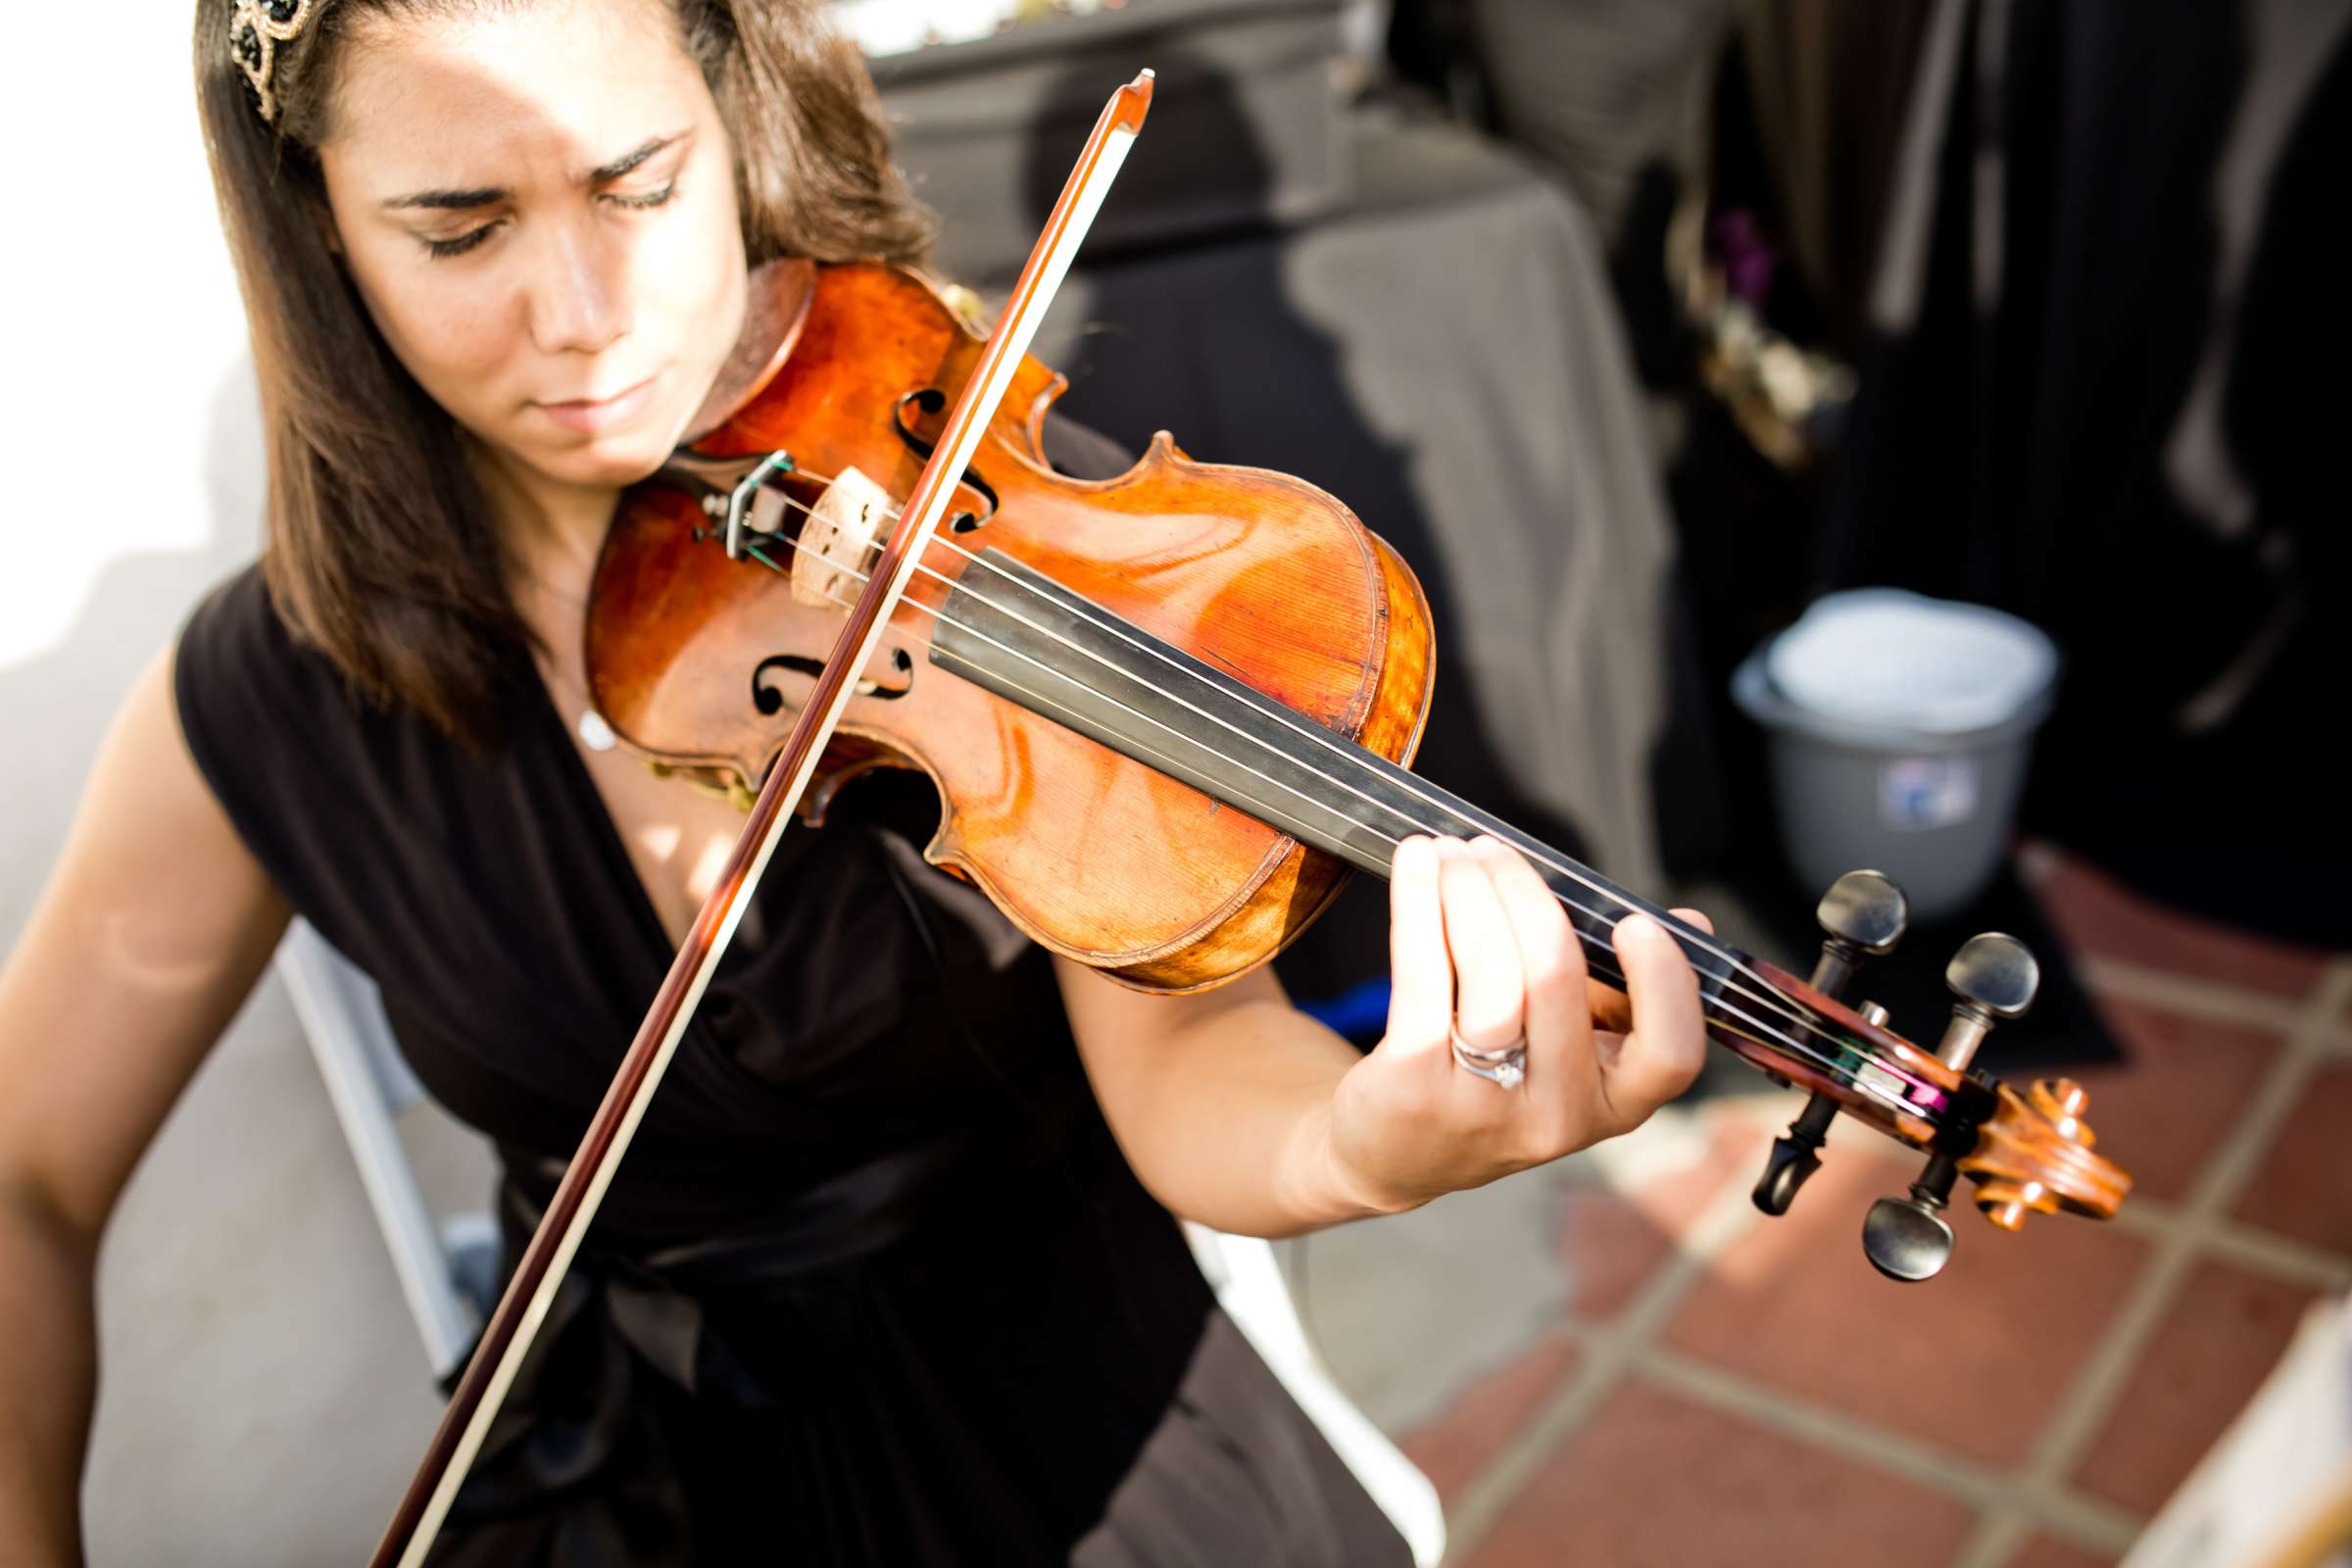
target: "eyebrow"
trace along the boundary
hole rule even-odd
[[[512,198],[509,188],[496,186],[420,191],[388,199],[380,205],[387,210],[416,210],[462,211],[490,206]],[[682,139],[687,132],[682,131],[650,139],[628,153],[589,172],[579,182],[589,185],[603,184],[625,175],[662,151]]]

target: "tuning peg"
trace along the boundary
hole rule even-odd
[[[1821,1165],[1816,1152],[1823,1147],[1838,1110],[1838,1101],[1818,1091],[1809,1096],[1806,1105],[1786,1134],[1774,1141],[1765,1168],[1750,1196],[1756,1207],[1768,1215],[1778,1216],[1787,1213],[1798,1190]],[[1864,1003],[1857,1012],[1872,1025],[1883,1025],[1887,1017],[1886,1009],[1875,1003]]]
[[[1817,920],[1827,936],[1810,981],[1815,989],[1838,1000],[1865,956],[1883,956],[1897,945],[1907,925],[1907,902],[1899,887],[1879,871],[1866,869],[1847,872],[1835,882],[1817,906]]]
[[[1767,1156],[1767,1165],[1750,1195],[1756,1208],[1769,1215],[1778,1216],[1787,1213],[1798,1190],[1820,1166],[1818,1154],[1837,1109],[1837,1102],[1816,1092],[1786,1134],[1776,1139]]]
[[[1946,967],[1947,985],[1960,999],[1936,1054],[1953,1069],[1964,1070],[1994,1023],[2019,1017],[2030,1007],[2038,986],[2038,966],[2025,945],[2002,933],[1984,933],[1967,941]],[[1914,1283],[1934,1276],[1946,1264],[1954,1245],[1953,1232],[1943,1216],[1958,1168],[1949,1154],[1933,1155],[1906,1197],[1883,1198],[1874,1204],[1863,1227],[1863,1250],[1874,1267],[1891,1279]],[[2014,1231],[2036,1196],[2004,1188],[1987,1198],[1981,1182],[1978,1201],[1989,1219]],[[2052,1096],[2053,1106],[2064,1101],[2064,1113],[2073,1123],[2081,1096],[2076,1086],[2066,1085],[2067,1096]]]
[[[1947,986],[1960,998],[1936,1054],[1947,1065],[1964,1070],[1996,1022],[2016,1019],[2029,1009],[2038,989],[2038,964],[2022,941],[2001,933],[1986,933],[1971,938],[1955,955],[1946,969]]]
[[[1862,1240],[1867,1258],[1883,1275],[1901,1282],[1919,1282],[1935,1276],[1946,1263],[1954,1247],[1953,1231],[1942,1216],[1957,1173],[1956,1163],[1945,1153],[1933,1154],[1919,1179],[1910,1185],[1908,1198],[1892,1197],[1879,1199],[1866,1217]]]
[[[1907,922],[1907,901],[1897,886],[1881,872],[1866,869],[1847,872],[1835,882],[1817,906],[1817,917],[1826,937],[1810,982],[1815,989],[1839,1001],[1864,957],[1885,955],[1899,942]],[[1837,1113],[1837,1101],[1816,1091],[1787,1134],[1776,1140],[1751,1197],[1758,1209],[1769,1215],[1785,1215],[1803,1183],[1820,1167],[1817,1153]],[[1871,1003],[1860,1010],[1874,1026],[1886,1022],[1886,1011]]]

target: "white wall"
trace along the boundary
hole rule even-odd
[[[18,69],[0,102],[8,159],[1,423],[11,503],[0,578],[0,942],[12,948],[57,853],[103,727],[130,680],[208,585],[250,559],[257,545],[260,438],[240,306],[219,231],[188,79],[188,0],[131,6],[29,5],[11,12]],[[438,1402],[317,1075],[274,980],[258,990],[149,1154],[109,1235],[101,1267],[103,1394],[84,1499],[94,1563],[348,1563],[364,1556],[419,1448]],[[436,1179],[478,1190],[480,1165],[470,1149],[445,1145]],[[0,1095],[39,1096],[39,1083],[0,1083]]]

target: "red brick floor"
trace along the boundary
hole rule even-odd
[[[1401,1446],[1449,1504],[1494,1460],[1502,1445],[1541,1409],[1573,1370],[1577,1355],[1576,1344],[1563,1334],[1544,1340],[1464,1391],[1444,1413],[1409,1436]]]
[[[1752,1163],[1759,1157],[1752,1128],[1725,1127],[1709,1143],[1704,1157],[1638,1187],[1614,1188],[1602,1185],[1573,1189],[1563,1199],[1559,1248],[1568,1278],[1571,1311],[1596,1321],[1614,1317],[1662,1261],[1676,1251],[1679,1239],[1729,1185],[1753,1183]]]
[[[1570,1284],[1559,1329],[1477,1382],[1404,1443],[1446,1499],[1455,1564],[1922,1565],[1926,1568],[2096,1568],[2114,1562],[2261,1384],[2310,1301],[2352,1289],[2352,956],[2297,950],[2162,908],[2074,858],[2037,845],[2029,859],[2052,922],[2079,957],[2129,1060],[2082,1074],[2100,1146],[2137,1178],[2124,1216],[2107,1225],[2052,1216],[2005,1237],[1956,1206],[1957,1253],[1943,1277],[1919,1287],[1880,1279],[1860,1254],[1859,1224],[1872,1200],[1904,1188],[1920,1161],[1876,1136],[1842,1124],[1790,1215],[1767,1221],[1741,1196],[1794,1099],[1717,1101],[1691,1111],[1711,1130],[1703,1156],[1631,1182],[1569,1191],[1558,1229]],[[1690,1265],[1667,1274],[1667,1261],[1695,1247]]]
[[[2319,1069],[2300,1097],[2236,1207],[2236,1218],[2305,1243],[2352,1254],[2352,1060]]]
[[[2029,1540],[2005,1564],[2003,1568],[2108,1568],[2116,1559],[2105,1554],[2084,1550],[2048,1536],[2038,1536]]]
[[[2154,971],[2189,975],[2278,997],[2306,998],[2317,984],[2328,955],[2223,926],[2146,901],[2085,861],[2039,845],[2037,893],[2054,927],[2074,951],[2121,960]]]
[[[1964,1542],[1972,1521],[1967,1506],[1928,1490],[1847,1464],[1832,1463],[1789,1438],[1636,1381],[1628,1382],[1547,1459],[1515,1507],[1467,1560],[1476,1568],[1553,1568],[1565,1562],[1666,1568],[1715,1563],[1806,1564],[1820,1568],[1939,1561]]]
[[[2086,1491],[2145,1513],[2158,1509],[2247,1399],[2286,1348],[2303,1311],[2318,1296],[2305,1287],[2210,1260],[2199,1266],[2184,1286],[2073,1481]]]
[[[1902,1192],[1921,1162],[1857,1147],[1825,1163],[1787,1217],[1755,1226],[1721,1257],[1665,1329],[1666,1347],[1785,1394],[1988,1462],[2021,1462],[2121,1303],[2150,1252],[2146,1241],[2110,1227],[2049,1220],[2005,1237],[1962,1209],[1953,1214],[1959,1244],[1947,1272],[1930,1286],[1898,1284],[1877,1274],[1858,1246],[1860,1219],[1877,1198]]]
[[[2090,1096],[2086,1114],[2100,1133],[2099,1150],[2132,1172],[2136,1197],[2179,1200],[2231,1128],[2283,1044],[2275,1030],[2186,1017],[2114,995],[2102,995],[2097,1005],[2127,1058],[2119,1064],[2089,1068],[2075,1075]]]

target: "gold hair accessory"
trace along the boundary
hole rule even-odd
[[[259,112],[266,122],[274,122],[275,102],[270,83],[276,45],[295,39],[323,4],[325,0],[233,0],[230,27],[230,54],[256,95]]]

